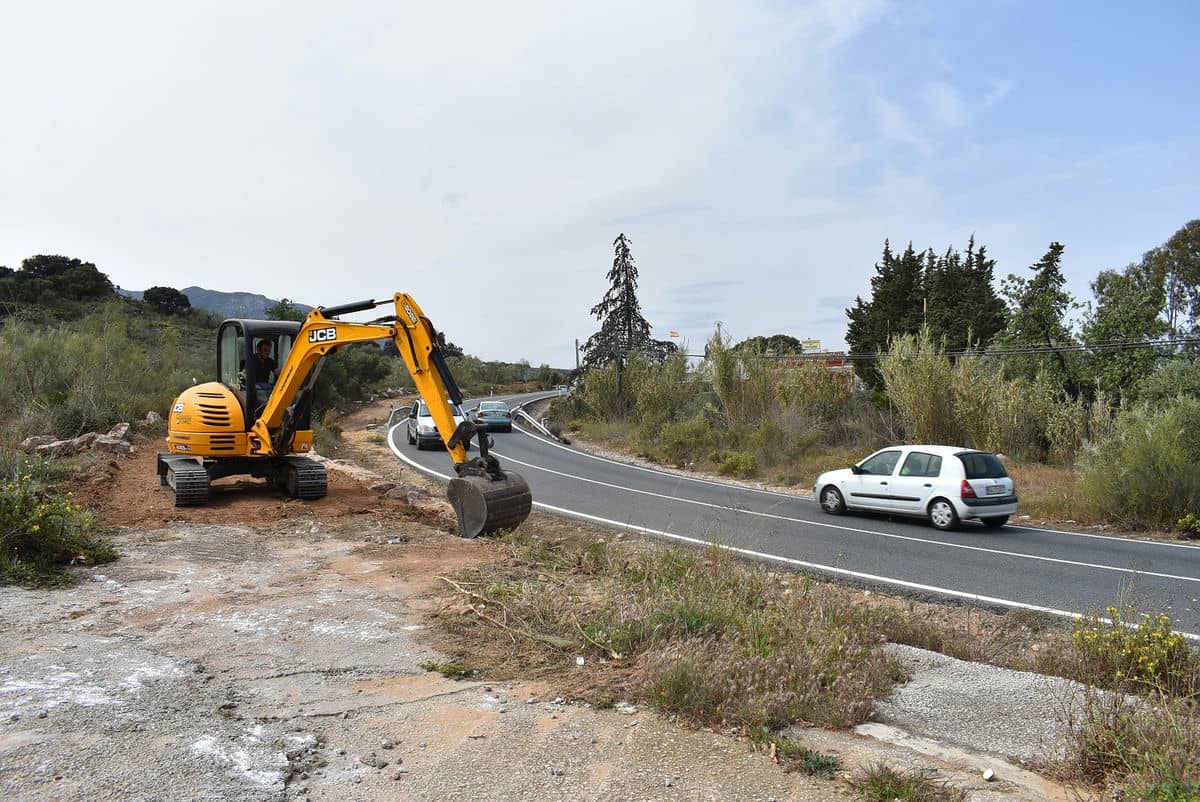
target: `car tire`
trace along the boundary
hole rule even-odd
[[[411,428],[406,428],[406,434],[409,445],[416,445],[416,440],[413,433]]]
[[[928,515],[931,525],[942,531],[951,531],[957,529],[959,525],[959,517],[952,503],[944,498],[935,498],[928,507]]]
[[[509,424],[503,431],[507,433],[512,433],[513,427]]]
[[[981,519],[982,523],[987,527],[993,529],[997,529],[1003,527],[1010,518],[1006,515],[1002,516],[985,517]]]
[[[840,515],[847,511],[842,494],[836,487],[829,485],[822,489],[820,496],[820,503],[822,508],[827,514],[836,515]]]

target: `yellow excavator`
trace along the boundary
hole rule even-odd
[[[411,295],[397,292],[389,302],[371,300],[313,309],[302,322],[230,319],[220,324],[217,337],[217,380],[187,388],[175,401],[168,417],[168,452],[158,454],[157,469],[161,484],[179,507],[207,504],[213,480],[241,474],[263,479],[298,499],[319,499],[327,494],[325,465],[306,456],[312,451],[311,411],[314,386],[324,357],[351,343],[389,340],[395,344],[449,451],[457,475],[450,480],[447,493],[457,517],[459,535],[468,537],[518,526],[530,513],[533,498],[523,477],[503,470],[489,450],[492,442],[470,419],[456,424],[451,404],[460,405],[463,399],[443,356],[440,336]],[[395,313],[363,324],[339,320],[339,316],[372,309],[393,302]],[[477,435],[479,456],[468,459],[467,448]]]

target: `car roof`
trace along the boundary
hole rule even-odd
[[[941,456],[956,456],[961,454],[978,453],[991,453],[989,452],[984,452],[974,449],[957,446],[926,444],[906,444],[900,445],[888,446],[880,451],[900,449],[905,449],[923,452]]]
[[[486,407],[495,408],[507,408],[507,404],[502,401],[482,401],[480,404],[480,408]]]

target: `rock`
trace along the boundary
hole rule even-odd
[[[382,481],[369,485],[368,489],[375,492],[383,493],[387,493],[396,487],[396,483],[388,481]]]
[[[148,425],[155,425],[161,423],[163,419],[159,413],[154,411],[149,411],[146,416],[144,422]]]
[[[33,453],[38,446],[46,445],[55,442],[59,439],[52,435],[38,435],[29,437],[20,442],[17,447],[22,452],[28,454]]]
[[[95,438],[92,444],[93,449],[107,453],[125,455],[132,453],[133,449],[132,445],[125,440],[121,438],[108,435],[100,435]]]
[[[984,780],[990,782],[995,779],[995,773],[991,768],[987,768],[982,772],[982,776]]]
[[[377,755],[377,754],[373,752],[359,758],[359,762],[363,764],[374,768],[381,769],[385,768],[388,764],[388,762]]]
[[[130,424],[126,422],[122,422],[112,427],[107,433],[107,437],[121,438],[121,439],[125,438],[130,428]]]
[[[408,768],[401,767],[396,769],[392,776],[394,780],[398,780],[402,779],[404,775],[408,773]]]
[[[618,712],[625,715],[633,715],[637,713],[639,709],[635,706],[624,702],[617,702],[613,707]]]
[[[68,440],[55,440],[49,443],[36,446],[34,450],[34,454],[45,456],[58,457],[75,455],[91,447],[95,440],[100,436],[96,433],[91,432]]]
[[[562,776],[564,773],[563,769],[558,767],[550,767],[549,772],[552,776]]]

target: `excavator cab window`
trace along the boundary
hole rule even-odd
[[[265,405],[278,378],[279,370],[286,361],[294,343],[294,332],[284,329],[300,327],[296,324],[280,324],[272,322],[228,320],[221,325],[218,337],[218,372],[220,382],[235,392],[244,411],[248,426],[257,417]]]
[[[232,323],[226,323],[221,328],[219,338],[219,351],[218,355],[219,371],[219,381],[232,389],[245,391],[245,383],[244,367],[245,357],[245,345],[240,326]]]

